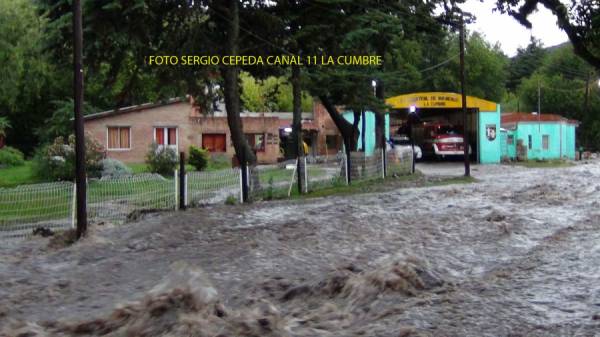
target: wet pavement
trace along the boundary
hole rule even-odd
[[[565,168],[536,169],[508,166],[473,166],[472,174],[480,181],[472,184],[399,189],[387,192],[292,201],[269,202],[238,206],[222,206],[148,216],[139,222],[117,227],[97,226],[86,240],[63,249],[47,248],[48,239],[35,239],[19,243],[4,243],[0,251],[0,336],[27,332],[39,335],[76,335],[76,325],[87,322],[88,334],[123,335],[142,320],[149,327],[145,334],[192,334],[204,336],[432,336],[600,336],[600,161]],[[155,294],[168,293],[175,288],[185,289],[198,301],[194,306],[175,305],[156,316],[145,310],[164,298]],[[420,164],[416,167],[428,175],[461,175],[462,163]],[[126,319],[114,307],[132,305]],[[88,324],[102,321],[106,330]],[[169,303],[181,303],[169,297]]]

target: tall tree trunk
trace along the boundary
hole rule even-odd
[[[341,114],[339,114],[333,103],[329,99],[327,96],[323,95],[318,97],[319,99],[327,111],[330,117],[340,132],[342,136],[344,143],[347,152],[356,150],[358,142],[358,125],[354,125],[346,120]]]
[[[227,119],[232,141],[239,164],[248,163],[252,165],[256,165],[256,157],[250,147],[243,131],[243,125],[240,112],[239,68],[236,66],[223,66],[220,71],[224,79],[224,99],[227,112]],[[227,37],[226,54],[234,56],[239,54],[239,5],[238,0],[228,0],[228,13],[229,19],[227,33]]]
[[[359,124],[362,122],[363,112],[357,109],[353,109],[353,118],[352,129],[354,134],[353,137],[357,138],[357,143],[355,147],[355,148],[350,149],[353,151],[358,150],[358,140],[360,137],[363,153],[365,150],[365,142],[364,135],[365,137],[365,132],[364,128],[360,128],[361,130],[359,133]]]
[[[352,164],[350,155],[352,151],[356,150],[358,142],[358,124],[349,122],[340,114],[338,112],[334,105],[327,96],[319,96],[319,99],[327,111],[342,136],[346,154],[347,165],[348,183],[351,183],[351,176]],[[355,118],[356,123],[357,118]]]
[[[301,125],[302,115],[301,99],[300,68],[298,65],[292,65],[292,74],[291,79],[293,98],[293,122],[292,126],[293,146],[294,150],[293,152],[298,160],[297,173],[298,178],[297,180],[299,193],[302,193],[303,189],[304,171],[307,168],[303,166],[304,149],[302,139],[302,129]]]
[[[375,111],[375,148],[380,149],[385,148],[386,137],[385,132],[385,111]],[[378,79],[376,89],[376,97],[379,99],[384,100],[385,98],[383,81],[379,80]]]

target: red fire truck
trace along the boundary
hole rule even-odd
[[[431,123],[423,123],[420,127],[415,126],[415,132],[418,136],[416,137],[421,144],[424,156],[438,158],[444,158],[452,156],[462,156],[464,153],[464,140],[462,132],[462,127],[444,123],[435,122]],[[471,148],[469,145],[469,155],[471,152]]]

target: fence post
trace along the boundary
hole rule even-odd
[[[186,197],[185,188],[186,190],[185,177],[186,174],[185,169],[185,154],[184,152],[180,152],[179,163],[179,192],[178,190],[179,196],[179,209],[181,210],[185,210],[186,208]]]
[[[184,189],[185,195],[184,193],[185,200],[184,205],[187,207],[189,205],[188,194],[188,175],[186,172],[185,176],[184,185]]]
[[[387,144],[385,141],[382,149],[383,155],[382,154],[383,162],[383,177],[385,178],[387,175]]]
[[[174,190],[175,202],[174,209],[177,210],[179,205],[179,200],[178,195],[179,197],[178,190],[178,170],[175,170],[174,173]]]
[[[382,173],[382,179],[385,179],[386,175],[385,160],[385,148],[381,150],[382,158],[381,156]]]
[[[72,215],[71,213],[71,228],[74,229],[75,229],[76,217],[77,208],[76,207],[76,200],[77,184],[74,183],[73,186],[72,194],[71,199],[72,203],[71,208]],[[86,182],[87,184],[87,179]]]
[[[414,148],[414,146],[412,147],[411,158],[411,174],[414,174],[415,172],[415,160],[416,156]]]
[[[345,172],[346,184],[349,185],[350,185],[349,168],[349,159],[347,155],[348,154],[344,154],[344,164]]]
[[[304,156],[304,179],[305,193],[308,193],[308,175],[307,170],[308,172],[307,165],[307,158],[308,157]]]
[[[243,203],[244,201],[243,182],[243,178],[242,169],[240,168],[238,169],[239,179],[239,184],[240,192],[239,190],[240,196],[240,203]]]
[[[245,163],[242,159],[242,162],[240,162],[241,181],[242,187],[241,185],[242,190],[242,194],[241,203],[244,203],[248,201],[248,193],[249,195],[248,186],[248,176],[247,163]]]

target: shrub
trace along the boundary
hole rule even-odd
[[[34,157],[34,172],[38,177],[49,180],[73,180],[75,176],[75,138],[72,134],[65,143],[64,137],[57,137],[54,142],[38,150]],[[100,177],[102,168],[101,162],[105,157],[105,152],[101,144],[94,139],[86,135],[85,141],[86,145],[86,171],[88,177]]]
[[[110,158],[106,158],[101,161],[102,168],[101,175],[102,177],[113,178],[118,178],[128,176],[132,174],[132,170],[122,162],[118,160]]]
[[[158,173],[164,175],[171,175],[174,171],[177,166],[178,162],[178,156],[176,151],[171,148],[163,146],[158,146],[156,143],[152,143],[149,150],[146,155],[145,161],[148,166],[150,171],[154,173]]]
[[[0,167],[7,167],[20,166],[24,164],[24,157],[23,153],[16,149],[11,147],[6,146],[0,150]]]
[[[209,156],[209,162],[208,166],[209,168],[217,170],[222,169],[231,168],[232,164],[231,159],[229,156],[221,154],[215,154],[217,155],[213,155]]]
[[[226,206],[227,205],[235,205],[237,204],[237,200],[235,196],[231,195],[228,195],[225,201]]]
[[[208,151],[202,148],[194,146],[190,146],[189,151],[189,156],[188,163],[193,166],[199,171],[203,171],[207,167],[210,157]]]

